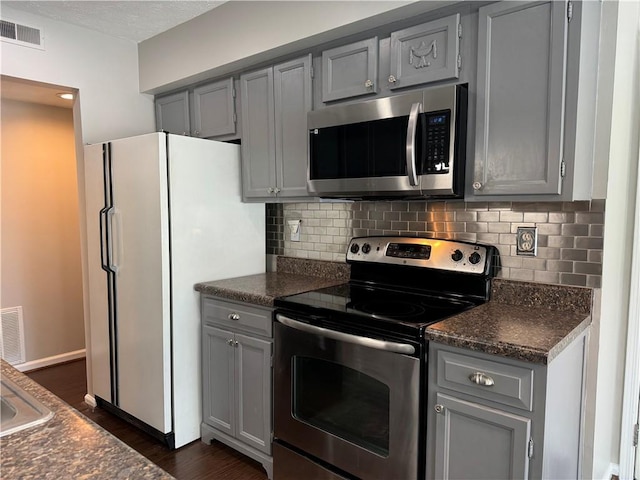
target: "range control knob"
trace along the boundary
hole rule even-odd
[[[460,261],[463,257],[463,254],[461,250],[457,249],[451,254],[451,256],[452,260],[456,262]]]
[[[371,251],[371,247],[370,244],[366,243],[362,245],[362,253],[367,254]]]
[[[353,243],[350,248],[350,252],[353,254],[357,254],[358,253],[360,249],[358,244],[354,243]]]
[[[473,252],[469,257],[469,262],[474,265],[480,262],[481,258],[481,255],[477,252]]]

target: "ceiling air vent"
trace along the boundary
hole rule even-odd
[[[0,20],[0,40],[16,44],[40,49],[44,49],[44,38],[41,29],[20,24],[6,20]]]

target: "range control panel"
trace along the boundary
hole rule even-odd
[[[489,271],[494,251],[493,247],[474,243],[449,240],[408,237],[384,236],[358,237],[352,239],[348,247],[346,258],[348,262],[363,262],[413,266],[466,273],[484,274]]]

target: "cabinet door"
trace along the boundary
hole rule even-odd
[[[529,463],[528,446],[530,435],[530,419],[462,400],[442,394],[437,394],[435,408],[437,408],[436,421],[435,461],[435,478],[441,479],[472,480],[491,480],[524,479],[528,478]]]
[[[242,146],[242,162],[243,194],[245,198],[262,198],[275,195],[274,189],[276,185],[276,172],[273,81],[273,68],[261,70],[240,76],[242,119],[243,123]]]
[[[231,332],[205,325],[203,329],[202,348],[203,402],[203,421],[209,425],[230,435],[235,435],[236,429],[235,420],[236,415],[235,396],[235,381],[234,364],[235,348],[233,348],[234,336]]]
[[[460,15],[456,14],[444,18],[391,33],[390,42],[390,76],[388,80],[390,89],[400,88],[459,77],[459,33]]]
[[[299,59],[274,66],[275,133],[277,187],[280,189],[277,196],[286,197],[301,197],[308,196],[306,185],[307,177],[308,134],[307,123],[307,113],[311,110],[312,105],[311,55]]]
[[[222,81],[204,85],[195,88],[193,92],[194,112],[194,129],[193,136],[205,138],[231,134],[235,133],[236,129],[234,98],[233,77]]]
[[[477,88],[476,139],[473,175],[473,193],[478,196],[489,195],[559,194],[561,190],[561,170],[564,117],[564,88],[567,30],[566,3],[561,1],[541,2],[515,2],[505,1],[483,7],[479,11],[478,63]]]
[[[326,102],[373,93],[377,93],[378,49],[378,37],[373,38],[328,50],[322,51],[322,101]]]
[[[162,97],[155,98],[156,124],[157,131],[164,131],[170,133],[181,135],[190,135],[189,100],[189,95],[187,90]]]
[[[236,438],[267,454],[271,454],[271,352],[272,342],[236,333],[235,337],[237,389],[238,420]]]

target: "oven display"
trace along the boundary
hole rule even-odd
[[[391,243],[387,246],[386,256],[393,257],[427,260],[430,258],[431,249],[430,245],[409,244]]]

